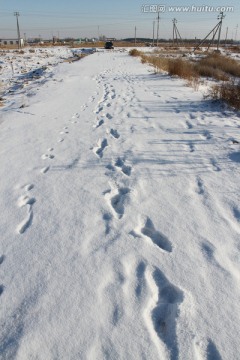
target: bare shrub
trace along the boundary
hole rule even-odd
[[[196,91],[198,90],[201,83],[200,78],[198,77],[193,77],[189,79],[188,78],[187,85],[191,87]]]

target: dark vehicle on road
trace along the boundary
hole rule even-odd
[[[114,49],[113,42],[111,41],[107,41],[105,44],[105,49]]]

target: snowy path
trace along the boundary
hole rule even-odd
[[[0,161],[2,171],[1,184],[0,309],[0,357],[6,359],[206,359],[238,359],[240,314],[239,309],[240,292],[239,285],[240,218],[239,183],[240,149],[232,140],[239,139],[240,119],[230,111],[224,113],[178,79],[172,79],[165,75],[153,75],[147,66],[123,53],[111,52],[94,54],[74,64],[62,64],[55,68],[53,78],[37,90],[35,96],[28,98],[29,106],[23,109],[2,109],[0,121],[1,152]]]

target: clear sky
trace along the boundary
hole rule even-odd
[[[217,24],[218,11],[198,11],[201,6],[218,7],[222,7],[233,6],[234,12],[225,12],[226,17],[223,22],[222,34],[222,38],[225,38],[226,31],[228,26],[228,38],[240,40],[240,0],[234,0],[202,1],[198,2],[182,0],[183,1],[171,0],[154,1],[128,0],[115,1],[113,0],[47,0],[0,0],[0,38],[17,37],[16,24],[16,19],[13,14],[17,10],[20,14],[19,21],[22,38],[26,32],[27,38],[36,37],[49,38],[53,35],[62,37],[96,37],[100,35],[119,38],[130,37],[134,37],[134,30],[136,25],[137,31],[137,37],[152,37],[153,26],[153,22],[158,15],[150,10],[149,5],[165,5],[165,11],[160,13],[160,19],[159,38],[172,38],[172,19],[176,18],[178,22],[177,25],[180,33],[183,38],[205,37],[210,30]],[[195,11],[186,12],[182,11],[170,11],[169,6],[193,6],[197,7]],[[142,10],[142,5],[147,5],[144,13]]]

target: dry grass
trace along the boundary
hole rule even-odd
[[[214,70],[230,75],[238,77],[240,77],[240,64],[236,60],[229,58],[231,57],[224,56],[220,54],[215,54],[213,53],[202,59],[197,63],[197,68],[204,70],[204,69],[208,72],[211,70],[209,69],[213,70],[213,76],[211,77],[214,77]],[[216,73],[217,78],[219,74]]]
[[[210,90],[209,95],[211,98],[221,100],[225,102],[236,109],[240,109],[240,81],[229,80],[231,75],[236,78],[240,77],[240,64],[235,60],[220,54],[211,54],[199,61],[195,63],[183,58],[170,59],[165,57],[161,57],[156,55],[147,55],[135,49],[130,51],[130,55],[135,56],[140,56],[142,63],[149,63],[155,67],[155,72],[159,72],[161,70],[165,70],[171,75],[178,76],[187,80],[187,84],[191,86],[196,90],[199,88],[201,77],[207,77],[222,81],[221,84],[215,85]]]
[[[137,49],[133,49],[129,51],[129,55],[135,57],[139,56],[143,56],[144,54],[138,50]]]
[[[199,76],[210,78],[213,78],[220,81],[227,81],[229,80],[229,76],[223,71],[220,69],[216,69],[210,66],[198,63],[198,64],[195,65],[195,69],[197,72]]]
[[[170,75],[176,75],[180,77],[188,80],[194,77],[197,77],[197,72],[196,74],[195,68],[193,64],[186,60],[180,59],[182,58],[178,58],[176,59],[169,59],[168,64],[168,71]]]
[[[156,68],[161,69],[167,71],[172,75],[176,75],[186,79],[196,78],[201,76],[203,77],[207,77],[222,81],[228,81],[231,76],[240,77],[240,64],[235,60],[223,55],[214,53],[207,56],[197,62],[193,63],[186,59],[186,60],[181,57],[174,59],[164,58],[157,54],[151,55],[147,55],[143,53],[136,49],[133,49],[129,52],[131,56],[140,56],[143,63],[147,62],[151,64]]]
[[[227,50],[235,53],[240,53],[240,46],[231,46],[227,48]]]
[[[225,102],[236,109],[240,110],[240,82],[232,81],[228,82],[226,82],[219,85],[214,85],[211,89],[209,93],[210,97],[216,100],[220,100]]]

